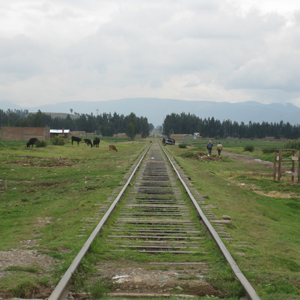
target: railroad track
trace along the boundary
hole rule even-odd
[[[224,245],[216,230],[224,234],[222,226],[217,225],[213,227],[205,215],[177,169],[174,162],[162,146],[154,142],[145,151],[128,180],[99,223],[49,298],[49,300],[66,299],[69,293],[71,278],[95,238],[102,239],[105,246],[103,253],[109,253],[116,256],[143,262],[138,268],[155,265],[174,266],[178,270],[187,267],[191,270],[197,265],[197,275],[201,278],[206,277],[209,266],[202,261],[213,252],[211,237],[216,243],[244,289],[246,299],[253,300],[260,299],[240,270]],[[154,288],[152,278],[154,273],[148,272],[148,282],[141,283],[143,279],[134,277],[132,283],[128,275],[119,275],[114,278],[123,279],[116,282],[122,283],[126,282],[124,290],[120,284],[119,295],[124,297],[133,295],[133,291],[139,286],[138,290],[140,297],[148,297],[152,290],[158,291],[159,295],[171,296],[173,290],[166,284],[160,285],[161,289]],[[197,289],[197,296],[202,289],[205,294],[211,288],[204,280],[195,280],[195,273],[191,280],[183,278],[187,284],[193,280],[193,290]],[[103,226],[107,222],[119,201],[117,216],[105,230]],[[97,266],[100,276],[104,271],[102,261]],[[129,185],[133,186],[127,192],[126,190]],[[178,283],[173,277],[173,285]],[[114,293],[110,296],[118,296],[118,293]],[[205,203],[200,197],[201,204]],[[225,234],[224,238],[230,238]]]

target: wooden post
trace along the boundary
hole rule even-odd
[[[279,156],[278,171],[278,181],[280,181],[281,175],[281,167],[282,155],[282,151],[280,148],[279,152]]]
[[[292,182],[294,182],[294,177],[295,167],[295,163],[293,159],[292,162]],[[292,151],[292,156],[295,156],[295,150]]]
[[[277,161],[277,151],[275,148],[274,154],[275,152],[274,157],[274,165],[273,176],[273,180],[276,180],[276,175]]]
[[[278,181],[282,180],[281,179],[282,171],[282,162],[292,162],[292,167],[289,169],[284,168],[287,165],[283,165],[283,170],[291,171],[292,178],[292,182],[294,182],[294,178],[298,175],[298,183],[300,183],[300,150],[299,153],[299,157],[296,157],[295,154],[298,151],[295,149],[275,149],[274,152],[274,165],[273,176],[273,180],[276,180],[276,171],[277,169],[278,177]],[[282,159],[282,152],[285,151],[292,152],[292,159]],[[295,163],[298,159],[298,171],[296,174],[295,167],[296,167]],[[277,159],[278,161],[278,169],[277,166]]]

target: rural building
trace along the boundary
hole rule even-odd
[[[238,138],[230,137],[226,137],[226,140],[238,140]]]
[[[170,137],[174,139],[195,139],[202,138],[199,133],[194,133],[194,135],[190,134],[171,134]]]
[[[40,140],[49,141],[50,139],[50,130],[48,126],[44,127],[1,127],[1,139],[4,140],[29,140],[29,139],[34,137],[39,139]]]
[[[69,135],[72,136],[83,136],[87,135],[85,131],[73,131],[71,132],[70,130]]]
[[[185,135],[184,134],[183,139],[194,139],[194,135]]]
[[[58,137],[68,138],[70,133],[70,130],[68,129],[50,129],[50,136],[51,138]]]
[[[114,134],[113,137],[118,137],[127,138],[127,137],[126,133],[116,133],[118,134]],[[135,138],[141,138],[141,134],[137,134],[136,133]]]
[[[114,134],[113,137],[127,137],[126,133],[116,133],[118,134]]]
[[[182,139],[186,134],[172,134],[171,133],[170,138],[176,139],[174,140],[178,139]]]

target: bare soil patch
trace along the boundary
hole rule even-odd
[[[256,185],[252,184],[247,184],[233,180],[229,177],[227,180],[234,183],[238,184],[243,187],[256,193],[263,196],[279,198],[285,198],[298,197],[298,194],[292,193],[285,193],[277,191],[264,192],[259,190],[259,189]],[[246,155],[236,154],[229,152],[225,152],[224,150],[224,154],[232,159],[235,159],[243,162],[247,164],[256,164],[264,166],[268,169],[272,169],[273,171],[274,164],[271,162],[267,161],[263,161],[259,159],[256,159],[251,156]],[[263,173],[257,174],[252,172],[248,172],[244,174],[247,174],[253,176],[270,176],[270,181],[272,178],[272,174],[270,173]]]
[[[220,296],[220,292],[215,289],[205,280],[208,271],[208,267],[206,264],[184,263],[186,264],[174,263],[159,264],[151,263],[117,262],[105,262],[97,265],[97,267],[101,277],[110,278],[113,282],[115,286],[115,292],[120,293],[157,293],[186,294],[198,296],[203,296],[207,295],[214,296]]]
[[[15,267],[32,267],[39,270],[40,274],[35,274],[36,277],[43,277],[51,272],[55,266],[55,262],[52,258],[48,256],[43,254],[39,254],[37,250],[13,249],[9,251],[0,251],[0,279],[10,274],[14,274],[14,271],[4,271],[6,268],[14,266]],[[44,298],[49,297],[52,291],[52,288],[37,284],[36,285],[24,290],[24,294],[21,295],[22,298]],[[10,291],[0,290],[0,299],[10,298],[13,296]],[[28,246],[27,241],[30,246],[34,246],[30,243],[30,240],[26,241],[20,241],[26,243],[25,247]]]
[[[77,160],[66,158],[61,158],[63,157],[57,158],[40,158],[29,156],[21,156],[20,159],[16,159],[12,161],[6,161],[0,162],[0,165],[19,165],[24,166],[45,167],[60,167],[71,166],[77,164],[82,163],[86,160]]]
[[[39,254],[37,250],[13,249],[9,251],[0,251],[0,278],[5,276],[7,272],[3,272],[4,269],[11,266],[19,266],[24,267],[37,266],[42,271],[48,271],[52,270],[52,269],[55,264],[54,260],[48,256],[43,254]]]
[[[259,160],[261,159],[256,159],[251,156],[238,154],[233,153],[224,151],[222,151],[222,155],[223,154],[227,156],[232,159],[234,159],[245,162],[246,163],[252,163],[266,166],[268,168],[273,168],[273,163],[271,162],[265,161]]]
[[[46,223],[47,224],[53,223],[50,221],[55,217],[49,216],[51,217],[47,217],[43,219],[42,218],[38,218],[36,224],[35,222],[35,226],[40,227],[45,227]]]
[[[64,185],[62,184],[67,184],[71,182],[70,180],[65,180],[63,181],[48,182],[32,183],[27,186],[30,187],[35,187],[40,189],[41,190],[46,189],[50,187]],[[27,189],[22,191],[22,192],[28,194],[37,192],[37,190],[35,189]]]
[[[222,157],[215,154],[208,155],[207,153],[200,153],[186,152],[182,154],[181,157],[186,158],[188,158],[201,161],[223,161],[226,160]]]
[[[288,198],[296,197],[299,195],[294,193],[288,194],[284,194],[277,191],[273,191],[266,193],[265,193],[261,191],[254,191],[258,194],[269,197],[281,198],[285,198],[289,199]]]

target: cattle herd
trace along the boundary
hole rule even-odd
[[[93,146],[99,148],[100,140],[101,139],[97,137],[92,141],[89,139],[84,139],[84,143],[88,146],[90,145],[92,149]],[[29,142],[27,143],[27,147],[33,146],[39,140],[36,138],[30,138]],[[71,140],[73,146],[73,142],[77,142],[78,146],[81,140],[82,142],[82,138],[77,137],[73,136],[72,135]],[[113,145],[109,145],[109,151],[117,151],[116,147]]]
[[[99,147],[100,142],[100,138],[96,137],[95,138],[92,142],[90,139],[84,139],[84,143],[88,146],[91,146],[92,149],[93,145],[95,147]],[[74,141],[76,141],[78,144],[79,146],[79,142],[83,139],[78,137],[72,136],[71,140],[72,142],[72,146]]]

